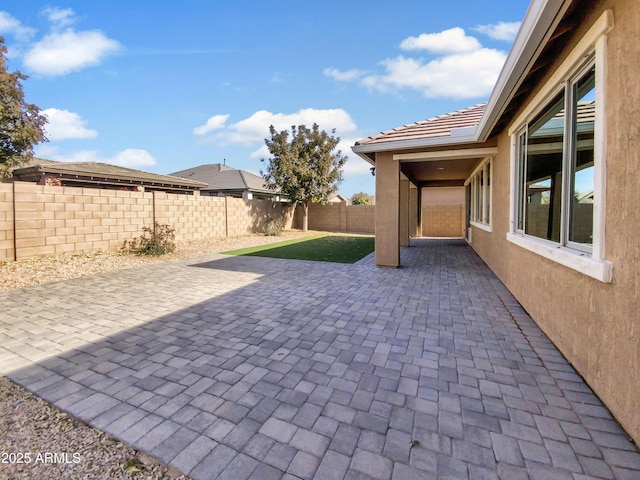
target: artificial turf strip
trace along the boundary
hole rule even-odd
[[[326,236],[297,239],[271,244],[224,252],[224,254],[233,255],[255,256],[275,258],[293,259],[345,263],[354,263],[370,253],[374,251],[374,236],[341,236]]]

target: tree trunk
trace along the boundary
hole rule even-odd
[[[308,231],[308,205],[309,204],[305,203],[302,205],[303,209],[303,223],[302,230],[304,231]]]

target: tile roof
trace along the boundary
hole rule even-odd
[[[369,137],[356,142],[356,145],[370,145],[391,142],[451,136],[453,130],[462,128],[475,127],[479,122],[485,110],[486,104],[479,104],[474,106],[436,117],[395,128]]]
[[[208,186],[202,190],[207,191],[239,191],[264,192],[275,193],[272,191],[268,190],[262,178],[246,171],[234,169],[225,165],[217,164],[206,164],[172,173],[172,175],[188,179],[196,180],[207,184]]]

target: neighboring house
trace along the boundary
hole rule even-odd
[[[375,261],[378,266],[399,267],[399,249],[430,223],[421,211],[430,204],[435,212],[457,205],[461,221],[458,230],[597,393],[636,442],[640,440],[640,216],[636,201],[639,192],[640,98],[640,10],[636,0],[568,1],[533,0],[488,103],[385,132],[357,142],[352,150],[375,166],[377,203]],[[579,393],[566,401],[580,401]],[[425,196],[436,199],[426,204]]]
[[[333,194],[327,201],[327,203],[343,203],[347,205],[351,205],[351,200],[339,194]]]
[[[162,191],[172,193],[193,194],[207,185],[196,181],[148,172],[97,162],[60,162],[35,158],[25,166],[12,171],[13,176],[8,181],[18,181],[33,182],[44,185],[53,185],[124,190],[153,191]]]
[[[218,196],[227,196],[248,199],[269,199],[279,201],[282,196],[277,192],[272,191],[267,188],[262,178],[246,171],[234,169],[222,164],[206,164],[172,173],[171,175],[187,179],[194,180],[207,184],[207,186],[201,190],[201,195]]]

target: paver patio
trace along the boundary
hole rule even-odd
[[[402,269],[378,269],[369,258],[354,265],[218,255],[155,265],[0,293],[0,366],[3,373],[69,413],[197,479],[418,479],[433,478],[640,479],[640,453],[594,394],[487,267],[462,240],[412,240],[414,246],[403,250]]]

